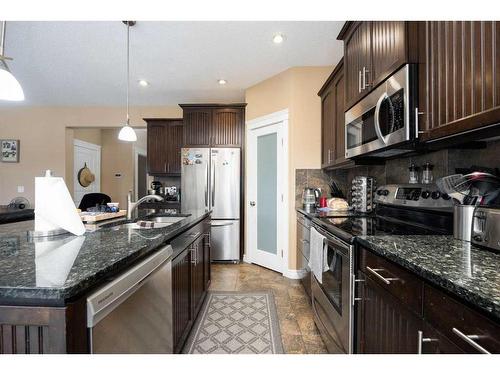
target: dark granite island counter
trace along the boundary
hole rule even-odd
[[[160,246],[169,242],[182,233],[210,217],[210,211],[182,212],[183,219],[178,222],[162,228],[142,229],[130,229],[117,225],[105,226],[96,231],[88,231],[81,237],[71,235],[54,237],[48,241],[31,241],[27,239],[27,230],[32,229],[35,222],[30,221],[0,225],[0,319],[2,326],[3,341],[2,352],[41,352],[46,353],[87,352],[86,340],[80,338],[86,334],[85,296],[107,281],[156,251]]]

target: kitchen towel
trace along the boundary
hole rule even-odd
[[[83,235],[85,232],[85,228],[82,222],[65,183],[61,177],[52,177],[51,171],[47,170],[44,177],[35,177],[35,232],[42,231],[50,231],[62,229],[76,235]]]
[[[328,270],[327,259],[327,251],[326,240],[325,242],[326,237],[321,234],[313,227],[311,227],[310,238],[310,253],[309,266],[312,272],[320,284],[322,284],[322,275],[324,271]]]

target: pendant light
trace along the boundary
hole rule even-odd
[[[24,101],[24,93],[22,87],[14,76],[10,71],[7,65],[7,60],[11,60],[13,59],[4,55],[5,41],[6,21],[1,21],[0,36],[0,100],[17,101]]]
[[[129,53],[130,45],[130,26],[135,25],[135,21],[123,21],[123,23],[127,25],[127,85],[127,93],[126,112],[127,110],[126,119],[126,123],[121,129],[118,136],[118,139],[124,141],[133,142],[137,140],[137,136],[134,129],[130,126],[129,109],[129,95],[130,77],[129,73],[130,51]]]

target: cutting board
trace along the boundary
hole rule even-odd
[[[88,223],[97,222],[105,220],[113,219],[125,216],[127,214],[127,210],[121,210],[118,212],[113,213],[111,212],[81,212],[80,215],[82,221]]]

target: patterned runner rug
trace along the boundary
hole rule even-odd
[[[184,353],[195,354],[278,354],[283,352],[278,318],[272,292],[209,292],[197,320],[184,348]]]

